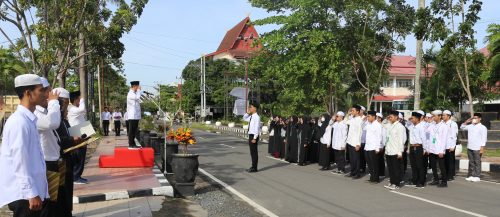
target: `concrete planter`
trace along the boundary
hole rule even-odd
[[[228,124],[229,129],[230,128],[234,128],[235,127],[235,123],[233,122],[232,122]]]
[[[221,122],[217,122],[216,121],[215,126],[221,126],[223,124]]]
[[[194,187],[195,183],[194,183],[198,170],[199,163],[198,158],[199,155],[195,154],[174,154],[172,160],[173,170],[175,178],[175,185],[177,192],[184,196],[190,196],[194,195]]]

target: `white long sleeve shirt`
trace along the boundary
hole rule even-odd
[[[480,123],[476,124],[472,124],[468,125],[462,124],[460,128],[468,131],[468,141],[467,148],[471,150],[478,151],[481,147],[486,146],[487,138],[487,128],[483,125]]]
[[[402,138],[403,133],[404,131],[405,133],[406,129],[400,122],[396,122],[390,124],[387,129],[386,143],[385,148],[385,154],[388,155],[402,155],[402,154],[404,150],[404,146],[406,139],[407,138]]]
[[[111,118],[111,113],[106,111],[105,111],[103,112],[102,112],[101,116],[101,120],[105,120],[109,121]]]
[[[120,112],[113,112],[112,116],[114,121],[120,121],[122,117],[122,113]]]
[[[424,148],[424,143],[426,142],[426,138],[425,125],[421,122],[416,125],[412,125],[409,127],[410,135],[410,145],[414,145],[419,144]]]
[[[332,125],[328,125],[325,129],[325,133],[323,135],[320,139],[320,142],[323,144],[328,145],[326,146],[330,147],[330,143],[332,142],[332,131],[333,123]]]
[[[346,124],[349,125],[347,140],[347,143],[351,146],[356,147],[354,146],[359,146],[361,145],[362,127],[363,119],[362,121],[361,117],[357,116],[358,117],[355,117],[346,121]]]
[[[243,117],[244,121],[249,122],[248,135],[253,135],[254,139],[257,139],[260,134],[261,130],[260,125],[260,117],[257,113],[251,114],[253,115],[245,114]]]
[[[46,109],[37,105],[35,112],[34,113],[37,118],[37,128],[40,136],[41,144],[45,161],[57,161],[60,157],[60,147],[58,143],[58,139],[56,130],[58,129],[61,122],[61,115],[60,106],[58,100],[52,100],[48,102],[48,108]]]
[[[371,122],[371,123],[367,121],[365,127],[364,126],[364,131],[366,131],[366,141],[364,150],[367,151],[377,151],[380,149],[380,145],[382,140],[382,125],[376,121]]]
[[[363,120],[362,125],[361,143],[366,143],[366,135],[367,133],[365,127],[368,123],[368,121],[364,118],[367,116],[362,116],[361,119]]]
[[[127,121],[128,121],[128,114],[126,111],[124,114],[124,120]]]
[[[444,154],[446,149],[446,145],[448,137],[448,129],[449,129],[443,121],[439,122],[441,123],[437,123],[433,122],[428,128],[429,136],[429,152],[433,154]]]
[[[385,124],[381,123],[382,127],[382,138],[380,146],[380,148],[384,148],[386,143],[387,135],[387,124]]]
[[[17,200],[27,200],[38,196],[43,200],[49,197],[47,183],[45,162],[40,143],[40,139],[36,125],[37,117],[29,110],[20,104],[14,113],[8,119],[4,127],[3,137],[0,154],[0,207]]]
[[[451,120],[449,120],[446,122],[445,123],[449,129],[448,130],[448,136],[446,144],[446,149],[448,149],[455,148],[457,140],[458,132],[458,126],[456,122]]]
[[[80,124],[86,121],[86,111],[85,102],[83,98],[81,98],[80,101],[80,105],[77,107],[71,104],[68,107],[68,112],[67,116],[70,126],[75,126]]]
[[[336,150],[345,150],[346,146],[346,144],[348,129],[347,125],[342,121],[338,122],[335,122],[332,127],[334,131],[333,133],[333,137],[332,148]]]
[[[127,114],[128,120],[140,120],[141,118],[141,110],[140,103],[142,102],[141,98],[142,92],[141,90],[135,91],[131,90],[128,92],[127,99]]]

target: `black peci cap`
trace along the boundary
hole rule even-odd
[[[474,113],[474,116],[476,116],[480,118],[482,117],[481,113]]]
[[[81,93],[80,91],[73,91],[75,92],[70,92],[70,101],[73,102],[76,98],[80,97]]]
[[[419,119],[423,116],[418,112],[412,112],[412,114],[411,115]]]
[[[390,110],[389,115],[393,115],[397,117],[399,116],[399,112],[394,110],[392,111],[391,112]]]
[[[357,105],[353,105],[352,108],[354,108],[359,111],[360,109],[361,111],[361,106]]]
[[[376,111],[368,111],[367,114],[369,115],[376,116]]]
[[[130,82],[131,86],[135,85],[139,85],[141,83],[138,81],[132,81]]]
[[[260,108],[260,104],[259,103],[255,101],[251,101],[250,103],[249,101],[249,105],[254,107],[258,109]]]

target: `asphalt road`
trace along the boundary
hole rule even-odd
[[[248,173],[244,171],[251,166],[248,145],[244,139],[228,135],[211,133],[200,131],[195,131],[199,144],[190,147],[192,152],[199,153],[200,167],[261,206],[278,216],[399,216],[500,216],[500,184],[488,182],[472,183],[467,182],[461,177],[448,184],[449,188],[443,189],[432,186],[417,190],[410,187],[405,187],[397,191],[390,191],[382,186],[387,184],[387,179],[376,185],[366,183],[367,177],[357,180],[319,170],[317,164],[302,167],[272,159],[267,154],[267,144],[259,144],[259,173]]]

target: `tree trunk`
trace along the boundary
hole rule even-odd
[[[79,72],[80,88],[81,96],[85,101],[85,103],[88,107],[88,96],[87,91],[88,93],[87,80],[87,73],[85,63],[86,65],[85,57],[84,52],[85,54],[85,42],[83,33],[79,33],[80,44],[79,55],[81,56],[79,60]]]

